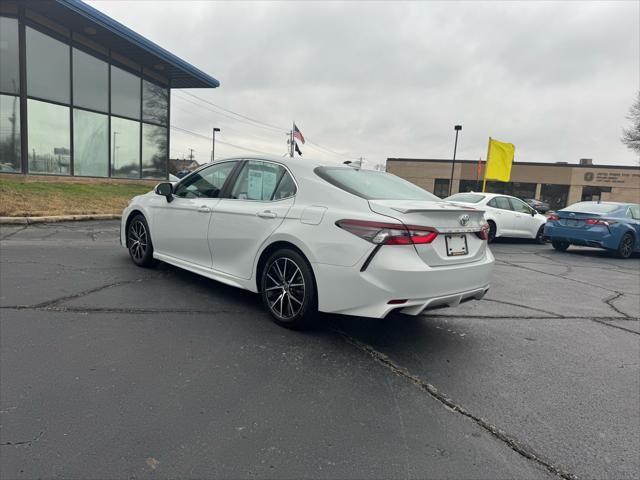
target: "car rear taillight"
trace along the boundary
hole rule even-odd
[[[489,239],[489,235],[490,227],[488,223],[485,223],[481,228],[480,232],[476,232],[476,234],[479,238],[483,240],[487,240]]]
[[[369,242],[380,245],[398,245],[429,244],[437,237],[438,233],[436,229],[432,227],[418,226],[399,224],[376,222],[360,220],[344,219],[336,222],[337,226]]]
[[[559,216],[555,214],[551,214],[547,219],[547,220],[556,221],[560,220],[560,218]]]
[[[586,224],[593,225],[602,225],[609,226],[609,225],[617,223],[615,220],[607,219],[589,218],[584,220]]]

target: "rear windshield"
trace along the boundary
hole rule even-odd
[[[569,206],[562,210],[567,211],[581,213],[609,213],[619,209],[622,205],[606,203],[588,202],[580,202]]]
[[[477,203],[484,199],[483,195],[468,193],[459,193],[446,198],[443,200],[450,201],[454,201],[466,203]]]
[[[318,167],[313,171],[323,179],[336,187],[368,200],[418,200],[441,201],[440,198],[417,186],[392,174],[371,170],[356,169],[349,167]]]

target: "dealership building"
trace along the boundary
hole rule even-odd
[[[547,163],[513,162],[510,182],[487,181],[486,191],[511,195],[522,198],[535,198],[549,203],[552,209],[559,209],[578,201],[603,200],[640,203],[640,167],[612,165],[598,165],[593,163],[591,159],[582,159],[574,165],[567,162]],[[387,158],[387,171],[406,179],[442,197],[448,196],[452,165],[452,160],[431,159]],[[485,164],[469,160],[455,160],[451,193],[474,191],[481,191]]]
[[[167,179],[171,98],[171,88],[214,88],[220,86],[217,80],[79,0],[13,1],[1,0],[0,5],[0,173],[138,179]]]

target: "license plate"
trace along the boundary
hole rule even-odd
[[[446,247],[448,256],[457,256],[466,255],[468,252],[466,235],[446,235],[445,238]]]

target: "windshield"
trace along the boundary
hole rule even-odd
[[[621,208],[621,205],[608,203],[586,202],[579,202],[567,207],[562,211],[567,211],[581,213],[609,213]]]
[[[477,203],[484,199],[484,195],[475,194],[471,193],[458,193],[444,199],[447,201],[454,201],[466,203]]]
[[[350,167],[318,167],[313,171],[319,176],[331,184],[348,192],[368,200],[413,200],[442,201],[440,198],[421,188],[409,182],[389,173],[370,170],[355,169]]]

